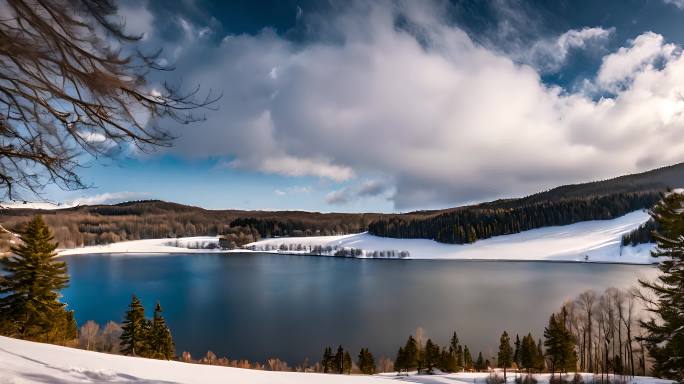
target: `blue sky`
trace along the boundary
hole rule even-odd
[[[145,50],[163,48],[162,60],[175,65],[175,72],[150,75],[150,89],[166,81],[189,88],[199,84],[204,92],[213,89],[224,93],[215,110],[205,111],[207,121],[184,127],[167,121],[160,124],[179,137],[171,148],[144,155],[129,151],[112,159],[83,159],[82,177],[93,189],[72,192],[48,188],[45,197],[59,202],[89,197],[91,202],[155,198],[211,208],[292,209],[323,211],[399,211],[444,207],[498,198],[521,196],[561,184],[601,179],[684,161],[684,147],[679,143],[684,123],[684,59],[680,56],[684,37],[684,1],[454,1],[396,2],[332,1],[151,1],[121,3],[119,13],[129,31],[145,35],[138,47]]]

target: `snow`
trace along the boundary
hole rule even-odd
[[[622,235],[638,227],[650,218],[646,211],[636,211],[612,220],[587,221],[563,226],[546,227],[509,235],[503,235],[463,245],[444,244],[425,239],[396,239],[373,236],[367,233],[337,236],[268,239],[248,244],[258,250],[267,246],[271,248],[289,244],[307,246],[329,246],[341,248],[355,248],[364,250],[363,256],[369,257],[372,251],[407,251],[410,259],[504,260],[527,261],[535,260],[550,261],[576,261],[651,264],[657,260],[649,256],[654,244],[621,247]]]
[[[203,384],[207,383],[264,384],[307,384],[311,383],[356,384],[377,384],[397,382],[469,384],[484,383],[488,373],[457,373],[445,375],[412,375],[408,377],[389,373],[372,376],[263,371],[138,358],[107,354],[14,339],[0,336],[0,383],[7,384],[43,383],[154,383]],[[643,377],[627,378],[627,383],[640,384],[668,384],[672,381]],[[548,384],[549,374],[536,375],[539,384]],[[515,375],[509,371],[508,382],[512,383]]]
[[[296,247],[300,244],[306,249],[317,246],[362,249],[361,257],[374,257],[373,251],[395,251],[394,257],[398,257],[400,251],[408,251],[408,259],[498,260],[517,261],[537,261],[589,262],[647,264],[657,262],[650,254],[654,244],[621,247],[622,235],[638,227],[649,219],[647,211],[636,211],[612,220],[586,221],[569,225],[540,228],[516,234],[499,236],[463,245],[445,244],[425,239],[398,239],[379,237],[365,233],[335,236],[276,238],[262,240],[246,245],[256,251],[268,250],[273,253],[308,254],[308,250],[301,251],[291,250],[280,252],[276,250],[282,245]],[[157,239],[130,241],[98,246],[61,250],[59,255],[92,254],[98,253],[176,254],[219,252],[245,252],[245,250],[225,251],[187,248],[212,244],[218,245],[218,237],[190,237],[177,239]]]

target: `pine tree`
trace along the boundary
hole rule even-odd
[[[437,344],[433,343],[431,339],[428,339],[426,343],[425,350],[424,355],[425,353],[425,366],[428,372],[428,373],[432,373],[434,367],[436,367],[439,363],[441,355],[439,346]]]
[[[342,368],[343,366],[343,372],[340,373],[342,373],[351,374],[352,366],[352,360],[350,354],[345,349],[344,353],[343,358]]]
[[[397,355],[394,362],[394,367],[398,374],[399,374],[404,370],[408,371],[407,365],[406,362],[406,354],[403,347],[400,347],[397,353]]]
[[[641,322],[646,331],[646,335],[643,339],[649,353],[653,360],[652,372],[654,376],[675,380],[684,384],[684,214],[681,210],[684,206],[684,194],[670,192],[651,210],[651,215],[659,228],[654,234],[657,246],[652,256],[663,258],[658,267],[661,272],[656,281],[640,281],[641,285],[654,294],[654,299],[648,301],[650,311],[657,317]]]
[[[574,345],[574,340],[571,332],[566,328],[565,323],[566,314],[564,306],[560,314],[553,314],[550,318],[548,326],[544,330],[546,353],[551,364],[552,378],[557,368],[561,372],[575,369],[577,360]]]
[[[375,363],[373,355],[369,352],[368,348],[362,348],[359,354],[358,358],[359,358],[357,363],[360,370],[363,374],[371,375],[375,373]]]
[[[121,352],[125,355],[140,356],[147,357],[148,349],[148,345],[149,323],[145,316],[144,308],[137,297],[133,294],[132,299],[122,325],[122,333],[120,337],[121,343]]]
[[[458,371],[463,369],[463,363],[462,348],[460,344],[459,339],[455,331],[450,341],[450,354],[451,354],[450,358],[449,371],[454,372]]]
[[[334,364],[333,368],[333,372],[340,374],[344,373],[344,350],[340,344],[336,353],[333,358]]]
[[[172,360],[175,356],[175,346],[171,332],[167,325],[162,313],[162,309],[160,303],[158,302],[155,308],[154,315],[148,337],[149,351],[150,357],[161,359]]]
[[[404,367],[407,372],[418,368],[419,364],[418,360],[419,356],[419,350],[418,345],[416,339],[410,335],[404,347]]]
[[[513,350],[510,343],[510,339],[506,331],[504,331],[500,338],[500,344],[497,359],[499,367],[503,368],[504,378],[504,383],[506,383],[507,368],[511,366],[513,357]]]
[[[472,370],[473,368],[473,361],[472,356],[467,346],[464,346],[463,354],[464,356],[464,368],[468,371]]]
[[[74,335],[68,328],[72,326],[73,315],[65,310],[65,305],[59,301],[61,289],[67,287],[69,280],[66,263],[55,259],[57,243],[53,243],[53,234],[40,216],[36,216],[25,225],[20,234],[21,244],[11,248],[12,255],[6,258],[0,258],[0,264],[5,273],[0,280],[0,333],[21,338],[51,342],[62,342]]]
[[[334,364],[333,360],[334,360],[332,352],[332,348],[329,346],[325,348],[325,349],[322,361],[321,363],[323,368],[323,372],[326,373],[331,373],[335,370],[333,368]]]
[[[514,344],[514,348],[513,361],[518,369],[521,367],[522,364],[521,357],[522,350],[521,352],[522,344],[518,334],[516,334],[516,340]]]
[[[520,357],[521,363],[520,367],[526,369],[528,374],[530,373],[530,369],[536,368],[536,354],[537,352],[535,342],[531,334],[527,334],[529,335],[523,337],[521,346]]]
[[[535,366],[539,372],[540,372],[544,371],[545,367],[545,359],[544,357],[545,355],[543,350],[542,343],[541,339],[539,339],[537,345],[537,350],[535,356]]]
[[[475,369],[478,371],[481,371],[486,369],[488,367],[485,367],[485,362],[483,357],[482,352],[479,352],[475,365]]]

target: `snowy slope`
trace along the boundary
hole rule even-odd
[[[585,256],[589,262],[651,263],[655,260],[649,256],[653,244],[644,244],[634,247],[621,247],[621,236],[650,219],[646,211],[636,211],[612,220],[587,221],[564,226],[547,227],[531,230],[516,234],[499,236],[464,245],[445,244],[425,239],[396,239],[372,236],[366,233],[340,236],[268,239],[249,244],[257,250],[278,247],[282,244],[302,244],[302,246],[332,246],[362,249],[367,257],[370,251],[408,251],[411,259],[452,259],[475,260],[534,260],[557,261],[585,261]]]
[[[393,374],[385,374],[372,376],[350,375],[334,375],[310,373],[280,372],[262,371],[137,358],[106,354],[0,337],[0,384],[39,383],[142,383],[148,384],[193,383],[202,384],[217,383],[246,384],[300,384],[318,383],[361,384],[377,384],[398,382],[463,384],[468,383],[483,383],[488,373],[458,373],[446,375],[397,376]],[[646,377],[627,378],[627,383],[642,384],[664,384],[672,382]],[[539,384],[548,384],[548,375],[538,375]],[[510,374],[508,382],[513,383],[514,375]]]
[[[636,211],[612,220],[589,221],[563,226],[548,227],[531,230],[516,234],[499,236],[465,245],[444,244],[424,239],[394,239],[374,236],[366,233],[336,236],[281,238],[268,239],[249,244],[255,251],[276,249],[283,245],[296,245],[300,244],[304,247],[324,246],[363,249],[362,257],[372,257],[374,251],[407,251],[410,259],[506,260],[581,261],[649,264],[655,261],[650,255],[653,244],[644,244],[634,247],[621,247],[621,236],[648,220],[649,216],[645,211]],[[178,239],[154,239],[123,242],[100,246],[61,250],[60,255],[90,254],[99,253],[130,253],[153,254],[222,252],[218,250],[195,249],[199,246],[219,243],[216,237],[191,237]],[[287,253],[297,253],[297,251],[287,251]]]

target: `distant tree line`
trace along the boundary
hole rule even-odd
[[[369,226],[369,233],[379,236],[399,238],[419,238],[432,239],[444,243],[463,244],[500,235],[512,234],[541,227],[572,224],[583,221],[613,219],[633,211],[650,208],[660,199],[661,194],[657,192],[646,192],[642,193],[619,193],[605,196],[549,202],[538,202],[512,208],[490,207],[486,205],[457,209],[431,217],[418,217],[397,215],[372,222]]]
[[[626,247],[628,245],[635,246],[639,244],[650,243],[656,242],[653,233],[658,229],[656,223],[653,219],[649,219],[647,222],[634,229],[622,237],[622,245]]]

